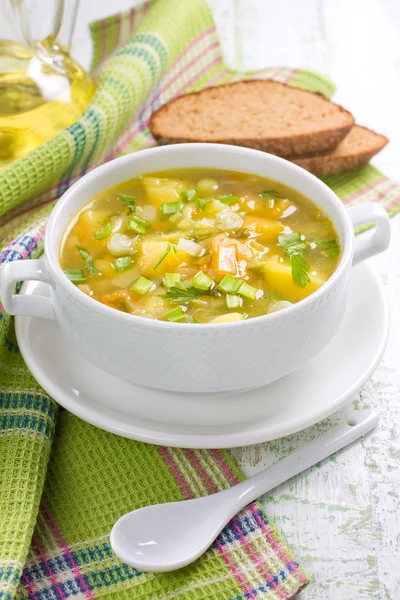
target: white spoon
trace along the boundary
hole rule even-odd
[[[122,561],[140,570],[155,572],[164,572],[178,569],[191,563],[206,551],[226,524],[243,508],[258,497],[361,437],[377,425],[379,418],[377,413],[370,411],[358,411],[346,422],[336,426],[288,456],[250,478],[226,490],[209,496],[178,502],[167,503],[144,507],[126,514],[117,521],[112,529],[110,539],[113,550]]]

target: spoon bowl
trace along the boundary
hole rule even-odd
[[[117,553],[120,559],[129,564],[133,564],[138,569],[164,572],[178,569],[190,563],[201,555],[209,547],[226,524],[226,510],[225,503],[220,501],[222,493],[186,501],[167,503],[141,508],[125,515],[118,520],[111,533],[111,546],[115,549],[119,549]]]

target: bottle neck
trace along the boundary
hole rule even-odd
[[[79,0],[46,0],[46,11],[44,14],[42,3],[34,2],[31,0],[11,0],[15,16],[17,19],[24,39],[27,46],[33,49],[40,49],[45,57],[47,53],[61,53],[65,55],[69,53],[79,4]]]

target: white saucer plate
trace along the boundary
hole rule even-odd
[[[377,367],[386,346],[388,331],[388,309],[381,283],[367,264],[361,264],[352,271],[345,317],[332,342],[316,357],[298,370],[265,387],[237,394],[179,394],[159,391],[132,385],[118,379],[99,369],[78,354],[63,337],[56,322],[30,317],[16,317],[16,333],[20,349],[28,367],[45,391],[64,407],[87,422],[118,435],[145,442],[169,446],[199,448],[220,448],[249,445],[279,438],[299,431],[327,417],[355,396]],[[24,294],[49,294],[49,287],[43,283],[27,282],[20,292]]]

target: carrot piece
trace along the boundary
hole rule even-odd
[[[202,271],[206,274],[208,274],[209,271],[212,267],[212,259],[208,256],[206,256],[199,259],[198,263]]]
[[[93,295],[93,298],[99,301],[103,300],[107,302],[112,302],[118,300],[125,299],[127,295],[126,292],[122,290],[120,290],[107,294]]]
[[[150,228],[148,231],[152,232],[153,231],[161,230],[165,228],[165,224],[162,222],[158,223],[152,223]]]
[[[110,307],[115,309],[116,308],[115,304],[114,304],[110,302],[108,302],[102,299],[98,299],[97,297],[97,301],[98,301],[103,304]]]
[[[108,294],[93,295],[92,297],[96,300],[115,309],[115,305],[119,302],[126,300],[127,296],[125,291],[120,290],[115,292]]]

